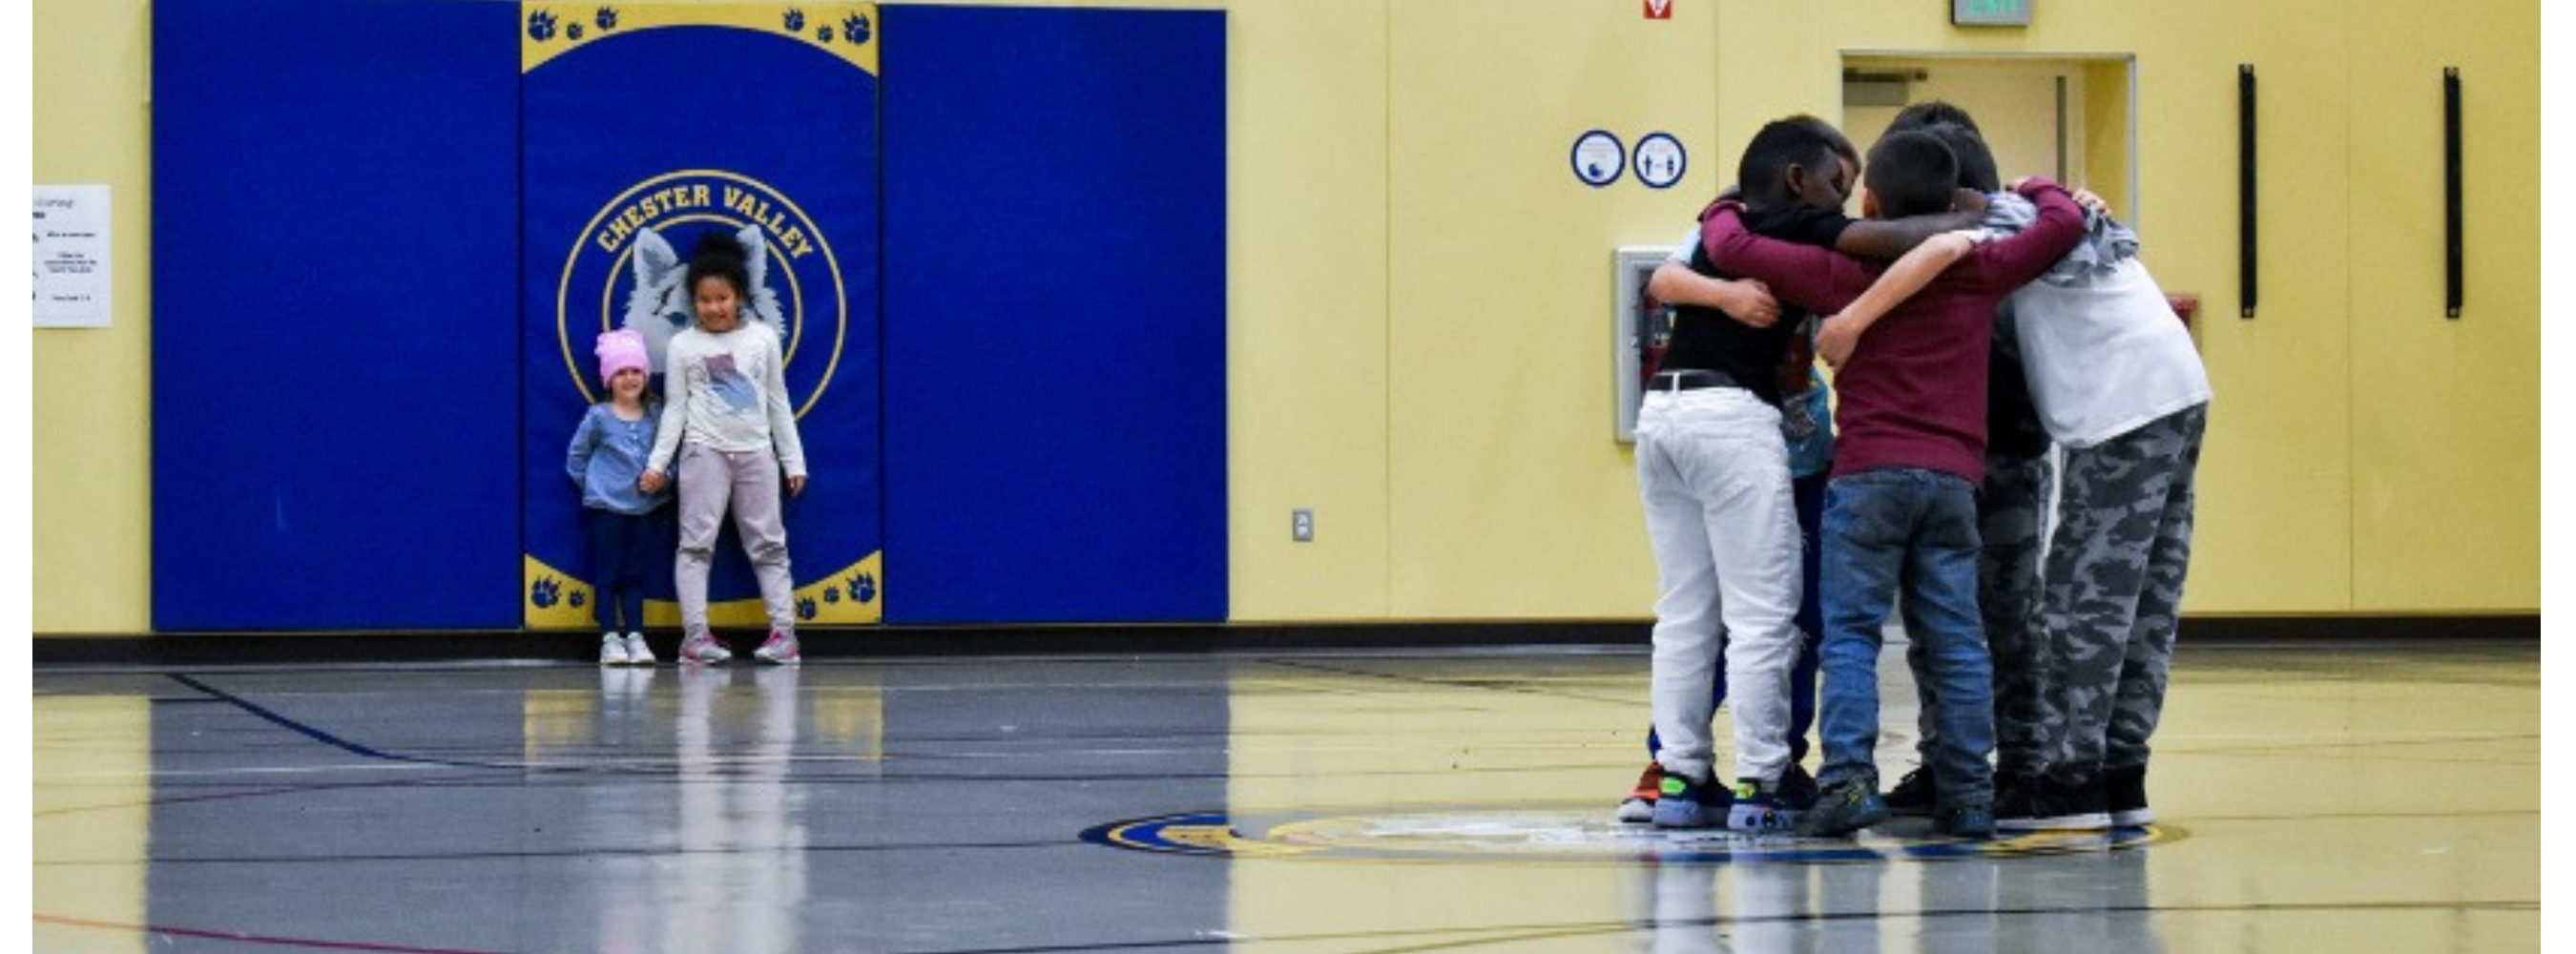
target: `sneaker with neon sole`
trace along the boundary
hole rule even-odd
[[[1750,834],[1775,834],[1793,831],[1807,806],[1792,806],[1784,786],[1778,785],[1766,786],[1754,779],[1739,780],[1733,792],[1727,823],[1729,830]]]
[[[1703,828],[1724,826],[1728,822],[1732,800],[1730,791],[1708,779],[1694,779],[1667,772],[1661,781],[1659,795],[1653,807],[1652,823],[1659,828]]]
[[[1824,837],[1842,837],[1879,823],[1889,817],[1888,808],[1877,793],[1874,779],[1865,775],[1844,780],[1824,790],[1815,807],[1799,823],[1798,830],[1801,835]]]

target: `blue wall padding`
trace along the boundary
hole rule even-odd
[[[884,6],[886,614],[895,623],[1217,621],[1227,615],[1225,276],[1225,20],[1222,11],[1152,11]]]
[[[771,189],[796,208],[797,234],[818,236],[800,259],[771,235],[766,282],[789,314],[787,380],[812,480],[785,510],[792,567],[800,587],[829,580],[836,605],[864,590],[838,574],[883,547],[879,465],[879,268],[877,83],[873,76],[795,36],[734,28],[690,27],[646,30],[592,41],[526,74],[518,103],[524,134],[523,292],[526,432],[524,455],[527,553],[561,571],[581,575],[589,570],[579,495],[564,471],[567,444],[598,383],[594,347],[598,332],[625,324],[625,305],[634,286],[631,241],[611,255],[596,240],[599,219],[646,182],[706,185],[718,205],[670,212],[648,223],[686,257],[704,231],[734,232],[750,220],[722,204],[723,188],[733,183],[765,201]],[[717,547],[710,595],[716,600],[757,599],[757,586],[737,539],[728,530]],[[668,562],[647,575],[646,592],[655,599],[675,599]]]
[[[153,360],[153,618],[155,630],[515,627],[518,621],[518,56],[515,3],[313,0],[160,0],[154,5]]]

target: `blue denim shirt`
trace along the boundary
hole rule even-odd
[[[567,474],[582,488],[584,506],[629,514],[647,513],[670,499],[672,488],[667,483],[659,494],[644,494],[637,485],[655,440],[661,412],[659,402],[650,402],[641,421],[619,420],[608,403],[595,404],[587,411],[573,437],[568,451]]]

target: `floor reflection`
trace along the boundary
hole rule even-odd
[[[2442,646],[2318,652],[2184,652],[2149,786],[2169,837],[1964,856],[1903,825],[1827,850],[1786,851],[1620,830],[1607,817],[1632,776],[1647,667],[1638,655],[1553,653],[932,660],[777,669],[532,666],[36,673],[36,947],[48,951],[668,952],[982,954],[1002,951],[1223,950],[1253,954],[1363,954],[1396,950],[1919,954],[2323,950],[2360,954],[2534,950],[2539,944],[2538,684],[2532,648]],[[1186,819],[1173,850],[1119,850],[1078,836],[1127,819]],[[2439,758],[2444,786],[2419,785],[2427,757]]]

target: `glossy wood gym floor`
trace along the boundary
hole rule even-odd
[[[2534,952],[2541,946],[2540,655],[2536,642],[2184,647],[2149,786],[2159,826],[2094,836],[1956,844],[1903,820],[1848,842],[1667,835],[1615,825],[1609,811],[1642,766],[1647,664],[1642,650],[1533,650],[945,659],[610,671],[569,663],[159,670],[42,668],[34,676],[33,946],[39,951],[696,952],[1591,952]],[[1911,694],[1892,656],[1880,758],[1890,780],[1911,762]]]

